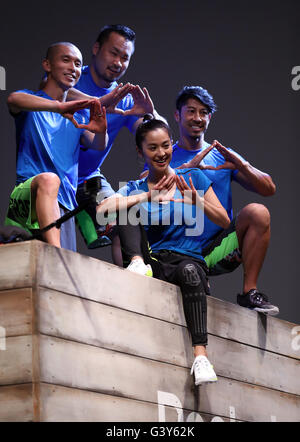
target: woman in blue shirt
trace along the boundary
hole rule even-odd
[[[207,357],[206,349],[207,343],[207,329],[206,325],[207,309],[206,295],[210,294],[207,276],[207,268],[201,253],[201,247],[205,240],[205,230],[203,233],[203,213],[211,220],[225,229],[230,223],[228,216],[212,189],[210,180],[198,169],[173,169],[169,166],[172,156],[172,140],[169,126],[164,122],[146,114],[143,122],[138,128],[136,134],[137,150],[149,167],[149,175],[143,179],[129,182],[126,186],[119,190],[119,194],[102,201],[98,208],[98,217],[118,211],[118,225],[121,242],[124,252],[131,262],[128,269],[139,273],[148,274],[153,271],[154,277],[179,285],[181,289],[186,323],[191,335],[195,359],[191,371],[195,376],[196,385],[206,382],[213,382],[218,379]],[[147,245],[148,240],[151,250],[150,254]]]

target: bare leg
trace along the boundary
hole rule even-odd
[[[268,209],[263,205],[254,203],[248,205],[241,210],[237,217],[236,226],[236,230],[237,234],[243,261],[244,273],[243,291],[246,293],[250,290],[257,287],[257,280],[265,258],[270,239],[270,215]]]
[[[203,346],[198,345],[193,347],[194,351],[194,357],[196,357],[202,355],[207,357],[206,347],[204,346]]]
[[[60,217],[60,212],[57,197],[60,184],[60,179],[56,174],[48,172],[37,175],[33,180],[31,186],[31,190],[38,222],[41,229],[45,227],[56,220]],[[43,234],[43,236],[46,242],[57,247],[61,247],[60,242],[60,229],[53,228]]]

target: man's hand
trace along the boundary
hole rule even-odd
[[[215,146],[217,142],[216,140],[211,144],[212,145],[200,152],[193,158],[188,162],[181,165],[175,168],[177,169],[192,168],[197,168],[201,169],[205,168],[201,165],[200,164],[203,159]]]
[[[85,129],[95,134],[100,133],[105,133],[107,129],[106,110],[104,106],[102,108],[99,100],[95,99],[90,101],[90,120],[88,124],[78,124],[74,118],[72,121],[77,128],[81,129]]]
[[[129,93],[131,92],[134,87],[134,86],[129,83],[123,85],[121,82],[118,86],[109,93],[99,98],[100,102],[102,106],[105,106],[107,112],[109,113],[124,114],[124,110],[120,109],[116,107],[119,102]]]
[[[245,162],[241,160],[241,158],[233,152],[229,150],[220,143],[217,141],[215,141],[215,147],[221,154],[224,158],[225,162],[221,165],[216,167],[207,165],[207,166],[203,165],[202,169],[207,170],[212,170],[231,169],[236,169],[240,170],[245,164]]]
[[[63,102],[58,102],[58,108],[57,112],[61,114],[63,117],[68,119],[78,128],[78,124],[74,117],[74,113],[82,109],[90,107],[90,105],[93,100],[75,100],[77,101]]]
[[[137,86],[133,86],[131,92],[130,92],[133,98],[134,102],[134,106],[130,109],[126,111],[124,111],[123,115],[126,116],[131,115],[140,116],[140,117],[146,114],[146,113],[150,113],[153,114],[154,110],[154,106],[150,96],[146,88],[141,89],[137,84]]]

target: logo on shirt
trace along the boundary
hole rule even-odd
[[[132,198],[136,197],[136,202],[127,206],[127,200],[118,200],[117,196],[122,198],[121,194],[115,194],[112,198],[108,198],[100,203],[96,214],[97,223],[101,226],[112,223],[116,220],[118,212],[118,224],[123,226],[127,225],[136,226],[140,224],[144,226],[185,226],[184,234],[187,236],[198,236],[202,234],[204,229],[204,208],[203,204],[204,198],[204,190],[197,190],[199,200],[196,204],[192,204],[191,190],[185,190],[183,196],[178,193],[177,197],[167,191],[152,190],[150,193],[150,198],[139,200],[138,195],[141,194],[147,195],[142,190],[134,189],[127,196]]]

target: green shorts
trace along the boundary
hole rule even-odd
[[[234,271],[241,263],[242,259],[235,227],[236,220],[234,218],[228,228],[221,231],[219,235],[213,239],[211,243],[207,247],[203,249],[202,253],[209,269],[209,276],[214,276]]]
[[[39,229],[39,225],[37,220],[35,208],[32,204],[31,190],[31,186],[32,180],[36,177],[32,177],[25,181],[26,182],[21,183],[15,187],[10,196],[9,206],[6,217],[5,221],[5,225],[11,225],[23,228],[29,232],[32,230]]]
[[[33,231],[39,230],[39,224],[37,218],[34,202],[32,201],[31,190],[31,184],[35,176],[21,183],[15,187],[10,196],[9,206],[5,221],[5,225],[8,225],[20,227],[30,233],[37,234]],[[72,217],[61,225],[60,230],[60,237],[61,247],[65,248],[69,250],[76,251],[76,235],[74,218]],[[60,216],[62,216],[70,212],[59,204]],[[42,240],[42,237],[38,238]]]

